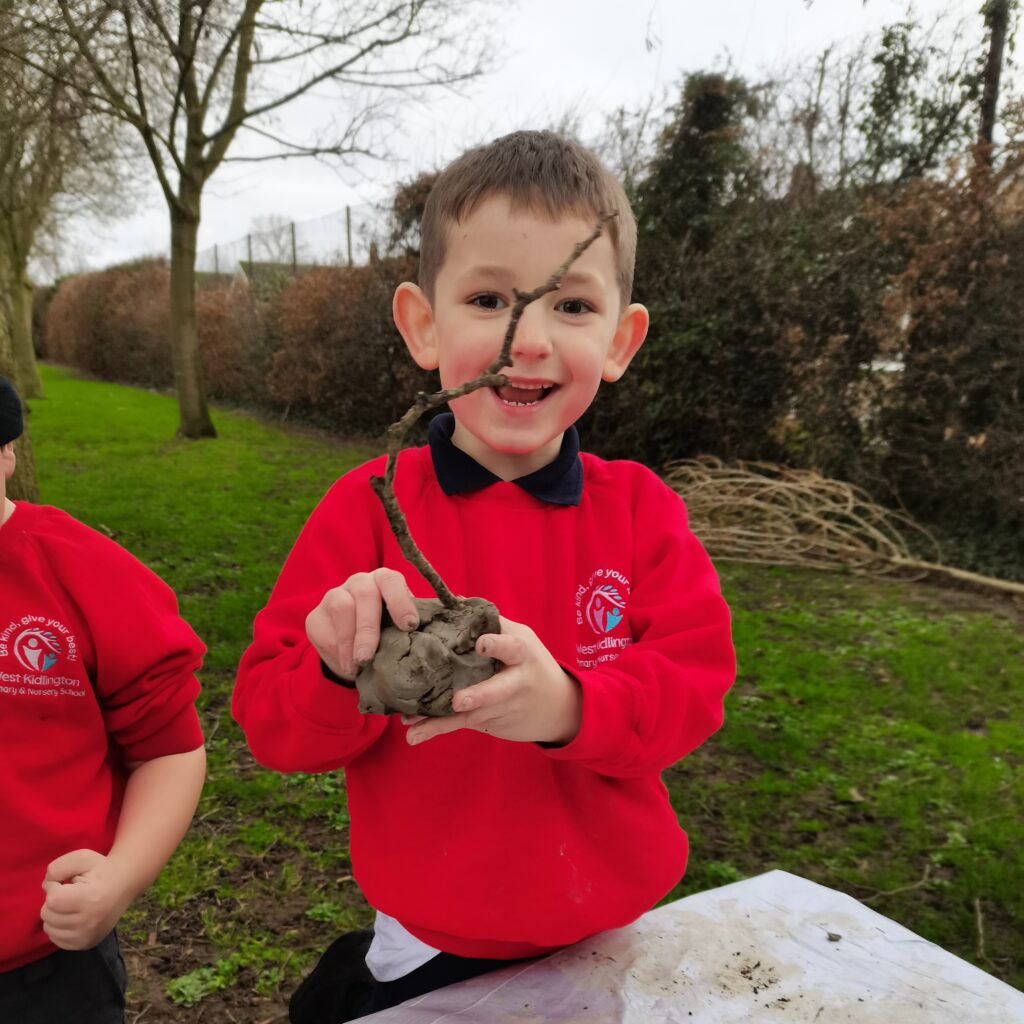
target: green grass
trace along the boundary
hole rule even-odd
[[[668,773],[669,788],[697,850],[693,867],[676,895],[720,883],[725,870],[746,876],[776,866],[848,892],[943,946],[1020,986],[1024,979],[1024,862],[1020,851],[1024,745],[1024,642],[1018,622],[977,598],[902,583],[861,580],[821,574],[729,568],[724,578],[736,615],[735,635],[741,663],[740,680],[729,699],[727,726],[711,744]]]
[[[1020,852],[1024,725],[1024,636],[1006,608],[978,597],[906,583],[862,580],[839,575],[724,566],[723,585],[734,611],[741,677],[728,699],[726,728],[665,777],[692,844],[690,871],[671,898],[779,867],[850,893],[930,939],[1018,986],[1024,984],[1024,860]],[[370,455],[312,435],[284,431],[239,414],[216,413],[219,440],[191,442],[173,439],[178,414],[172,398],[75,378],[60,369],[43,368],[48,400],[33,403],[32,426],[43,499],[104,530],[158,571],[178,592],[184,613],[209,646],[201,708],[210,748],[210,777],[194,827],[165,872],[128,916],[123,930],[133,965],[133,998],[150,1002],[147,1021],[181,1020],[179,1007],[203,1001],[213,1019],[268,1019],[315,956],[338,932],[367,922],[370,914],[349,875],[344,787],[334,776],[277,776],[254,765],[228,712],[233,670],[283,560],[310,509],[335,478]]]

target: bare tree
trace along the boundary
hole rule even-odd
[[[111,134],[91,133],[86,108],[76,91],[64,83],[75,77],[80,60],[73,54],[56,50],[52,37],[18,29],[5,5],[0,4],[0,288],[5,292],[12,365],[19,389],[25,398],[42,397],[42,387],[34,359],[31,331],[33,286],[28,271],[30,257],[39,251],[40,240],[57,232],[57,219],[71,214],[83,204],[96,209],[91,197],[102,195],[110,187],[108,174],[116,155]],[[50,71],[43,74],[24,60],[29,56],[45,62]]]
[[[294,257],[299,258],[297,247],[293,252],[294,232],[294,225],[287,217],[272,214],[253,218],[251,224],[252,253],[254,259],[281,266],[291,266]]]
[[[28,417],[26,416],[25,428],[21,437],[14,442],[17,459],[15,474],[8,483],[7,494],[13,499],[35,502],[39,501],[39,495],[33,450],[29,430]],[[8,296],[0,289],[0,375],[16,381],[11,344],[11,318]]]
[[[195,257],[203,194],[209,179],[226,160],[254,161],[314,156],[348,157],[371,152],[370,130],[401,100],[430,86],[451,86],[479,73],[484,53],[465,40],[482,39],[486,34],[462,29],[474,6],[447,0],[170,0],[49,0],[18,5],[24,19],[70,39],[92,72],[92,82],[83,93],[96,109],[130,124],[141,138],[164,196],[170,216],[171,257],[170,336],[180,411],[180,432],[187,437],[214,436],[200,369],[195,309]],[[292,138],[275,123],[283,108],[316,90],[319,95],[331,87],[338,92],[338,110],[348,110],[328,132],[314,140]],[[267,150],[227,156],[242,131]]]
[[[944,15],[927,24],[904,19],[852,45],[828,46],[816,58],[775,72],[761,92],[762,113],[751,129],[759,164],[767,184],[777,194],[807,194],[858,185],[904,185],[916,177],[940,170],[949,158],[965,150],[974,136],[978,81],[976,43],[967,23]]]
[[[981,92],[979,104],[978,157],[983,164],[991,166],[993,158],[993,142],[1000,85],[1007,43],[1012,37],[1012,20],[1019,7],[1019,0],[985,0],[980,10],[988,35],[988,46],[980,74]],[[815,0],[805,0],[805,5],[810,8]],[[863,0],[863,5],[867,7],[867,0]]]
[[[658,96],[653,95],[636,108],[618,107],[609,116],[599,137],[591,142],[591,146],[622,184],[627,194],[632,196],[638,183],[645,175],[654,152],[654,141],[664,125],[670,103],[667,93],[663,92]]]

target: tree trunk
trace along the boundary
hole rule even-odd
[[[24,500],[32,502],[38,502],[39,497],[34,456],[28,429],[28,409],[26,405],[25,410],[25,430],[20,439],[15,442],[17,465],[15,473],[7,483],[7,495],[13,500]],[[11,351],[11,336],[9,306],[3,294],[0,292],[0,375],[7,376],[19,389],[19,383],[14,370],[14,364]]]
[[[37,399],[45,396],[35,357],[32,333],[33,299],[33,286],[25,273],[15,273],[11,285],[10,299],[11,313],[11,345],[14,374],[22,399]]]
[[[172,209],[171,218],[170,314],[169,335],[180,414],[179,435],[189,438],[216,437],[216,431],[209,414],[199,353],[196,313],[196,290],[195,265],[199,219],[198,213],[193,217]],[[198,196],[195,204],[198,211]]]
[[[993,154],[993,140],[1002,67],[1010,16],[1010,0],[988,0],[983,12],[989,32],[989,47],[983,77],[983,92],[980,107],[979,147],[981,159],[991,166]]]
[[[14,501],[20,500],[36,503],[40,502],[34,454],[28,427],[28,410],[26,406],[26,424],[24,434],[14,443],[17,462],[14,474],[7,482],[7,496]]]

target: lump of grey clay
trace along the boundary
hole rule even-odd
[[[438,599],[413,599],[421,620],[418,629],[409,632],[399,629],[386,618],[374,659],[359,670],[355,681],[359,696],[359,710],[364,713],[421,715],[435,717],[452,714],[452,696],[460,690],[490,677],[497,671],[498,662],[475,653],[475,642],[481,634],[500,632],[498,612],[494,605],[481,598],[464,599],[459,608],[449,609]]]

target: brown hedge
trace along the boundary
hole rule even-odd
[[[352,435],[379,435],[408,405],[413,394],[431,381],[412,365],[390,317],[391,294],[399,281],[415,276],[415,259],[379,260],[369,267],[317,269],[286,283],[279,292],[235,282],[197,291],[197,318],[205,380],[210,397],[252,405],[275,406],[285,413]],[[172,386],[173,373],[167,340],[169,309],[169,271],[163,260],[69,278],[59,285],[46,312],[43,345],[48,357],[104,379],[155,388]]]
[[[244,282],[198,291],[197,296],[197,320],[201,358],[209,397],[252,405],[264,405],[267,401],[265,382],[272,351],[273,341],[268,332],[268,306]]]
[[[80,275],[61,282],[47,311],[44,335],[47,355],[52,360],[74,366],[103,379],[158,388],[171,386],[173,375],[167,339],[169,312],[169,272],[165,261],[154,261],[130,267]]]
[[[383,260],[367,267],[317,269],[295,279],[275,301],[273,331],[277,342],[266,387],[269,397],[289,411],[347,434],[378,435],[408,407],[415,392],[429,386],[429,377],[413,365],[391,320],[391,296],[398,282],[415,276],[415,262],[410,259]]]

